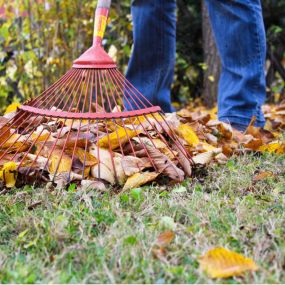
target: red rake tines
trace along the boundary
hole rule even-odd
[[[39,179],[46,181],[50,180],[62,186],[67,183],[74,180],[101,180],[114,184],[118,183],[122,185],[135,175],[142,175],[140,184],[150,181],[146,177],[152,172],[156,173],[152,177],[163,174],[177,181],[182,181],[185,176],[190,176],[193,163],[181,140],[177,137],[175,129],[175,122],[166,118],[160,108],[151,104],[118,70],[115,63],[102,48],[102,40],[105,29],[110,5],[110,1],[98,1],[95,17],[95,33],[92,47],[74,61],[73,67],[61,78],[36,98],[27,102],[19,108],[14,116],[2,125],[0,132],[0,168],[8,161],[16,161],[19,174],[27,183]]]

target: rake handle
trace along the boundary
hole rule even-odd
[[[105,33],[109,11],[111,4],[111,0],[98,0],[96,9],[95,14],[94,27],[93,46],[96,45],[102,45],[102,41]]]

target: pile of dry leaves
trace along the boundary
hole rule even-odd
[[[232,154],[240,155],[248,151],[268,152],[280,154],[285,152],[285,144],[281,137],[282,130],[285,126],[285,103],[278,106],[264,106],[264,110],[267,121],[265,129],[253,127],[254,118],[244,133],[232,129],[230,125],[217,120],[216,109],[207,110],[203,107],[190,106],[175,113],[165,115],[166,124],[161,119],[159,114],[149,115],[147,121],[142,118],[125,119],[124,123],[125,127],[121,127],[119,123],[111,123],[107,126],[103,124],[97,128],[97,124],[88,125],[88,131],[84,129],[87,124],[83,121],[56,119],[47,121],[39,120],[29,128],[25,128],[29,131],[20,134],[19,129],[6,127],[7,121],[15,115],[16,105],[9,106],[4,116],[0,118],[1,135],[0,140],[0,179],[5,187],[10,188],[25,183],[34,183],[36,178],[48,183],[52,177],[57,186],[64,187],[68,181],[79,181],[83,187],[90,187],[104,189],[109,185],[119,184],[125,190],[140,186],[164,176],[175,181],[182,181],[187,176],[191,175],[192,164],[181,156],[180,150],[169,140],[169,127],[178,136],[196,164],[205,166],[211,163],[225,163]],[[147,130],[151,137],[145,135],[143,130]],[[151,156],[151,161],[146,154],[146,150]],[[145,128],[139,128],[143,124]]]

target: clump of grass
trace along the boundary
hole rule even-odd
[[[253,283],[285,283],[285,192],[284,157],[265,155],[258,157],[249,154],[231,160],[224,166],[213,166],[193,180],[187,180],[182,185],[166,186],[149,186],[136,189],[120,194],[110,191],[102,193],[93,190],[83,192],[72,187],[67,191],[53,191],[48,188],[38,189],[27,187],[16,189],[0,197],[0,280],[4,283],[33,283],[38,282],[69,283],[190,283],[226,282]],[[197,257],[212,247],[223,246],[251,257],[259,264],[260,271],[233,279],[212,281],[199,271]],[[174,230],[177,236],[168,249],[166,258],[163,262],[152,255],[152,248],[157,236],[163,231],[169,229]],[[252,178],[258,171],[273,171],[276,175],[254,183]]]

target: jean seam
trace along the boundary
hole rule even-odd
[[[261,40],[258,31],[257,17],[256,12],[250,0],[247,0],[248,5],[251,9],[253,13],[254,20],[254,24],[256,43],[256,47],[258,55],[258,64],[257,66],[258,70],[256,71],[260,72],[264,72],[263,69],[261,54]],[[261,107],[259,105],[257,95],[258,97],[258,82],[255,82],[254,85],[255,94],[255,98],[257,103],[257,108]],[[255,109],[256,115],[259,115],[259,109]]]

